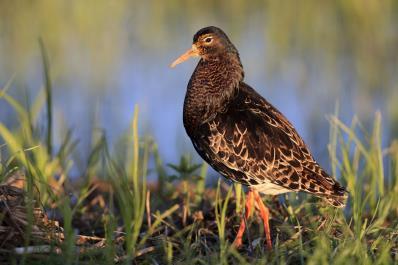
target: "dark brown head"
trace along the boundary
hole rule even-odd
[[[171,64],[171,67],[175,67],[176,65],[185,61],[191,57],[195,57],[199,56],[205,60],[217,60],[223,57],[233,56],[240,61],[238,52],[234,45],[231,42],[226,34],[219,28],[213,26],[209,26],[201,29],[194,35],[193,40],[192,48],[182,55]]]

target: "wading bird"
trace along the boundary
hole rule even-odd
[[[314,159],[305,143],[285,116],[260,95],[252,88],[243,81],[244,73],[238,51],[223,31],[217,27],[211,26],[199,30],[194,36],[192,47],[172,63],[171,68],[191,57],[201,57],[188,83],[183,110],[183,120],[185,129],[199,155],[217,171],[227,178],[244,185],[248,186],[245,209],[245,218],[249,217],[254,203],[263,221],[267,247],[272,247],[269,223],[269,210],[263,203],[259,193],[273,195],[291,192],[303,191],[325,199],[329,203],[336,207],[344,207],[347,195],[345,189],[332,177],[324,171]],[[234,244],[237,248],[242,245],[242,239],[245,228],[245,222],[243,217]]]

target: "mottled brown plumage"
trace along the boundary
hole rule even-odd
[[[243,82],[244,72],[237,50],[223,31],[215,27],[207,27],[195,33],[192,49],[178,59],[173,65],[177,64],[187,59],[191,56],[200,56],[201,58],[189,81],[184,104],[183,120],[187,133],[199,155],[217,171],[227,178],[245,185],[256,191],[266,194],[277,194],[294,191],[304,191],[326,199],[329,203],[336,207],[341,207],[345,206],[346,191],[336,180],[325,172],[314,159],[305,143],[285,116],[248,85]]]
[[[290,191],[304,191],[326,198],[334,206],[343,206],[346,195],[345,189],[333,178],[326,173],[314,159],[304,142],[292,125],[280,112],[243,81],[244,74],[237,50],[221,30],[214,27],[210,27],[200,30],[194,37],[194,44],[211,35],[218,40],[217,46],[213,44],[211,49],[203,45],[198,47],[202,57],[197,66],[189,82],[184,105],[184,126],[198,153],[215,169],[223,175],[228,178],[254,188],[265,194],[277,194]]]

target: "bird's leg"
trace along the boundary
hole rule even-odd
[[[260,215],[263,220],[265,236],[266,236],[266,241],[267,247],[268,249],[272,249],[272,245],[271,240],[269,222],[269,210],[264,204],[258,192],[259,191],[253,191],[253,195],[257,206],[258,206],[260,213]]]
[[[254,200],[253,192],[250,188],[249,191],[246,196],[245,211],[245,213],[244,218],[242,218],[238,232],[233,244],[236,248],[239,248],[242,244],[242,239],[246,226],[245,218],[246,220],[250,217],[253,206]]]

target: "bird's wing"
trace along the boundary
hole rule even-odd
[[[198,138],[202,143],[193,143],[201,156],[221,173],[234,180],[249,185],[257,185],[268,182],[273,183],[290,190],[297,191],[301,190],[320,195],[327,195],[344,196],[344,189],[316,163],[304,142],[290,123],[280,112],[246,84],[242,83],[240,89],[239,98],[223,113],[219,113],[214,119],[203,124],[197,134],[203,136]]]

